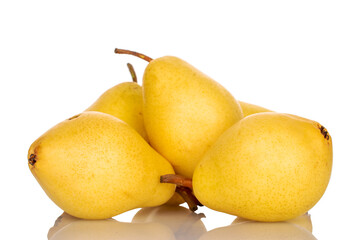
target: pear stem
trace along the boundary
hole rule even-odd
[[[168,183],[175,184],[176,186],[176,191],[184,200],[188,205],[190,210],[194,212],[199,208],[196,206],[203,206],[199,201],[193,194],[192,179],[186,178],[180,175],[172,174],[165,174],[167,175],[162,175],[160,178],[160,182],[163,183]]]
[[[169,183],[176,184],[176,186],[180,187],[184,187],[188,188],[192,190],[192,179],[186,178],[180,175],[172,174],[165,174],[167,175],[162,175],[160,178],[160,182],[163,183]]]
[[[198,201],[192,193],[191,189],[184,187],[176,187],[176,191],[184,200],[188,205],[189,209],[193,212],[194,212],[198,209],[197,204]]]
[[[131,65],[133,64],[127,63],[127,66],[131,75],[133,82],[137,83],[137,77],[133,66]]]
[[[135,56],[145,60],[149,62],[153,60],[153,59],[143,54],[133,51],[121,49],[115,48],[115,51],[114,52],[118,54],[126,54]]]

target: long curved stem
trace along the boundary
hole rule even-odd
[[[153,60],[153,59],[143,54],[133,51],[122,49],[115,48],[115,51],[114,52],[118,54],[126,54],[135,56],[145,60],[149,62]]]
[[[137,83],[137,77],[133,66],[131,65],[133,64],[127,63],[127,66],[131,75],[133,82]]]

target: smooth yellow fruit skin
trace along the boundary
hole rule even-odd
[[[147,134],[145,129],[143,117],[143,95],[141,86],[134,82],[125,82],[117,85],[111,88],[105,92],[87,109],[84,111],[96,111],[106,113],[114,116],[122,120],[128,124],[132,127],[148,142],[149,142]],[[173,205],[179,205],[185,201],[175,192],[174,195],[166,204]]]
[[[176,57],[166,56],[154,60],[149,63],[145,70],[143,78],[144,108],[144,118],[145,126],[151,145],[173,165],[175,172],[191,179],[194,170],[203,155],[223,132],[242,118],[242,112],[239,104],[235,98],[222,86],[184,61]]]
[[[253,114],[257,113],[266,112],[272,112],[271,110],[264,108],[260,106],[249,103],[244,102],[242,101],[238,101],[240,105],[243,112],[244,117],[246,117]]]
[[[173,206],[177,206],[185,202],[183,198],[176,192],[175,192],[173,196],[171,197],[173,198],[168,199],[170,200],[166,202],[165,205]]]
[[[63,210],[73,216],[86,219],[102,219],[109,218],[134,208],[160,205],[169,200],[174,193],[175,187],[171,184],[162,184],[159,180],[161,175],[175,173],[168,161],[151,148],[141,136],[127,124],[113,116],[98,112],[85,112],[58,124],[46,132],[31,145],[28,155],[28,160],[34,155],[36,161],[32,166],[29,162],[30,170],[49,197]]]
[[[114,116],[122,120],[128,124],[132,127],[148,142],[147,132],[146,134],[143,118],[143,100],[142,87],[134,82],[125,82],[117,85],[109,89],[100,96],[86,111],[96,111],[106,113]]]
[[[194,193],[201,203],[213,209],[256,221],[283,221],[294,218],[303,214],[313,207],[323,195],[330,179],[332,164],[332,143],[331,138],[325,129],[319,123],[292,115],[277,113],[258,113],[245,118],[226,131],[205,155],[194,172],[193,181]]]

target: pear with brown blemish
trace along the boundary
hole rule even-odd
[[[161,175],[175,173],[169,162],[149,146],[147,142],[129,125],[115,117],[104,113],[89,111],[75,116],[58,124],[39,137],[31,146],[28,153],[28,164],[32,173],[46,193],[56,204],[66,212],[78,218],[91,219],[106,219],[135,208],[157,206],[165,203],[171,198],[175,190],[175,186],[171,184],[164,184],[159,181]]]
[[[226,131],[207,152],[195,170],[192,183],[194,194],[202,204],[212,209],[256,221],[285,221],[304,214],[318,202],[326,190],[330,178],[332,166],[332,140],[327,130],[317,122],[293,115],[269,112],[253,114],[240,121]]]

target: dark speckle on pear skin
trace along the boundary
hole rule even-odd
[[[32,166],[34,166],[37,160],[36,159],[36,155],[35,154],[31,154],[28,160],[28,163]]]
[[[325,127],[321,125],[319,129],[320,129],[321,134],[323,135],[326,140],[329,140],[330,136],[328,132]]]
[[[75,115],[67,119],[68,120],[72,120],[80,116],[80,114],[76,114],[78,115]]]

